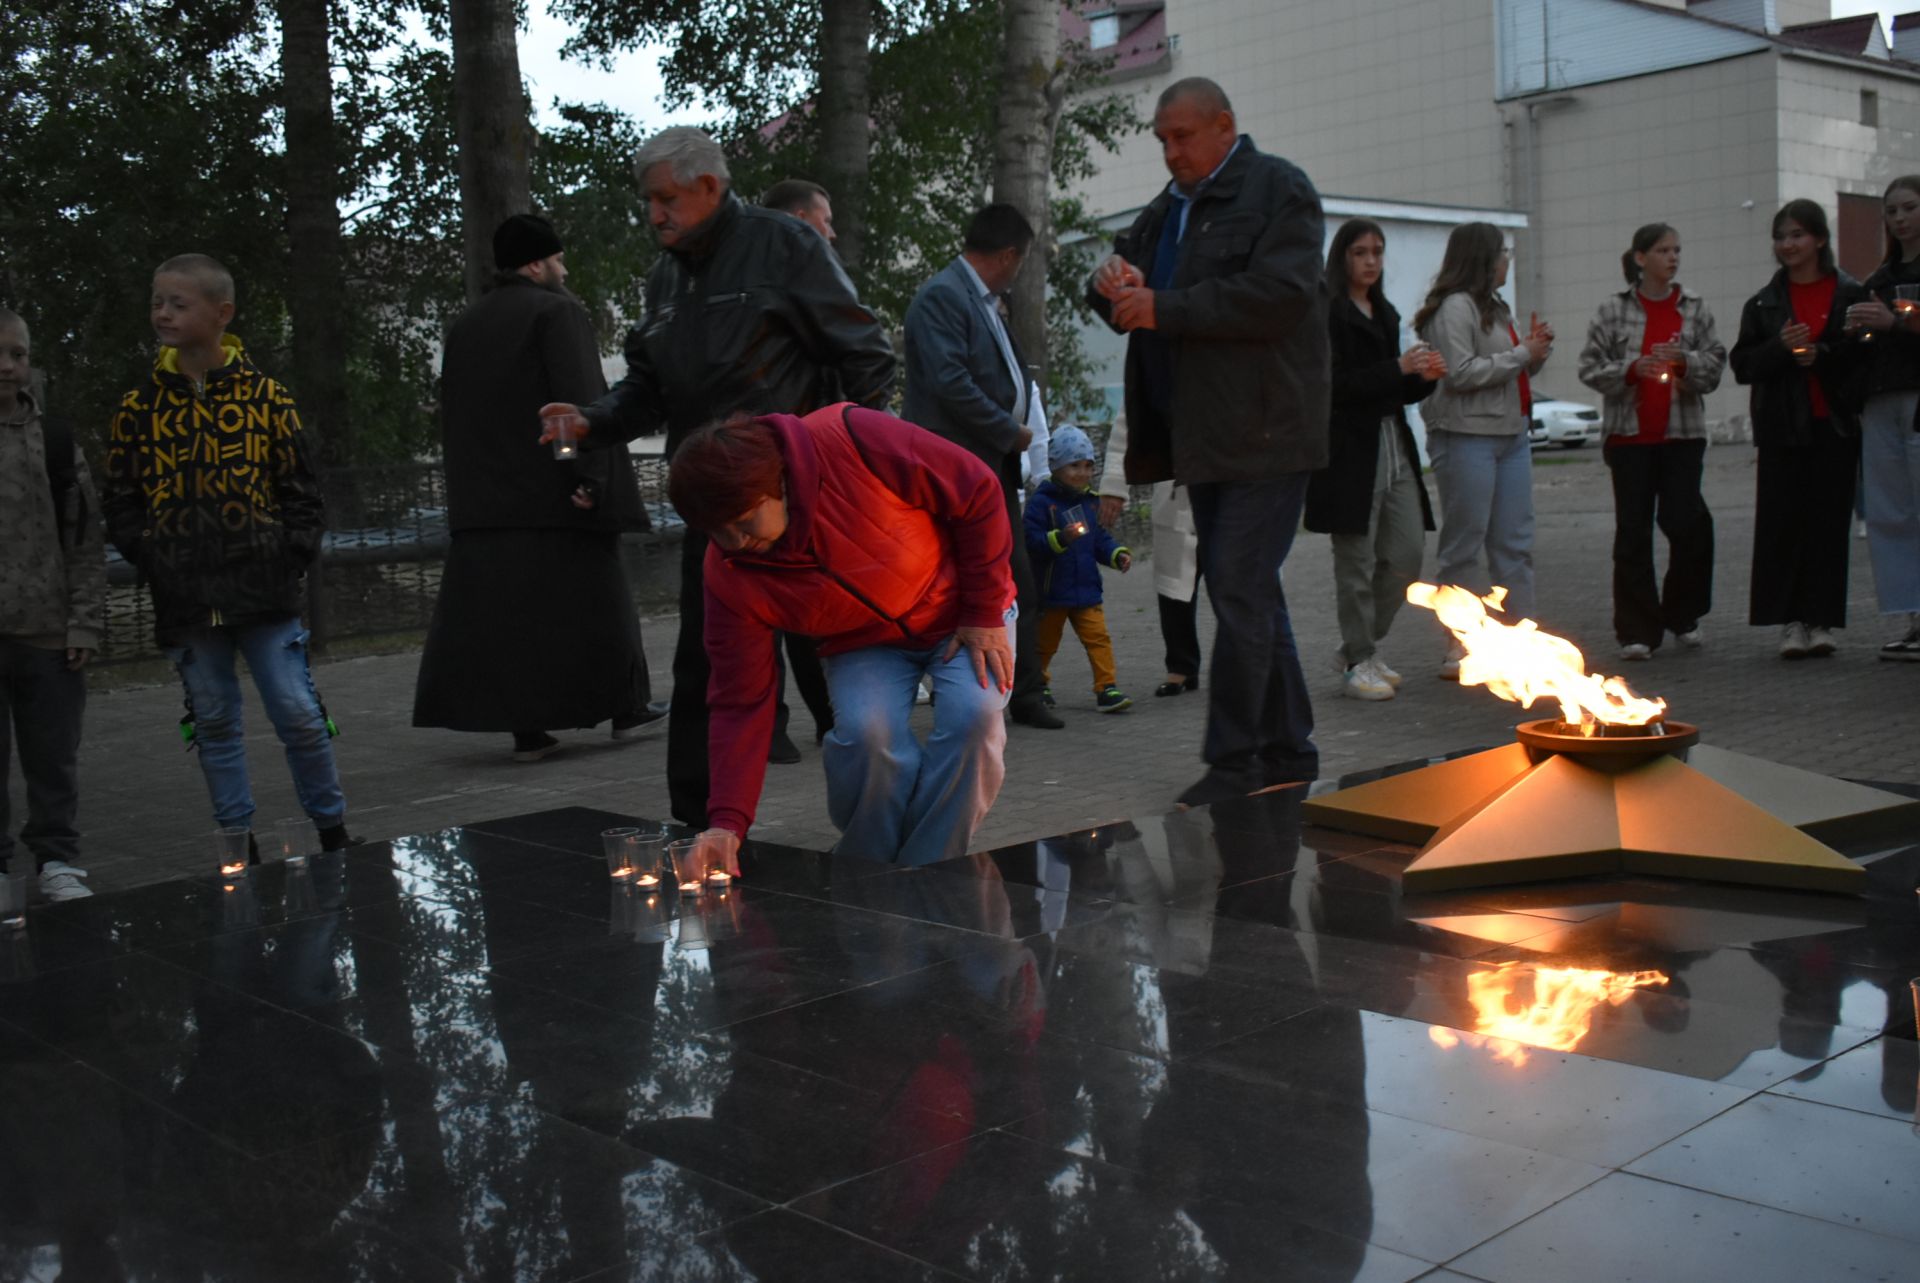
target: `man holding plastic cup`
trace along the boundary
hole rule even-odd
[[[773,646],[782,631],[816,638],[836,714],[823,751],[829,817],[843,835],[836,851],[855,858],[920,865],[965,854],[1004,777],[1002,712],[1012,684],[1014,592],[1004,500],[996,474],[967,450],[897,418],[843,403],[804,416],[741,417],[695,431],[681,444],[669,477],[669,496],[689,527],[709,537],[704,567],[704,644],[712,675],[708,686],[710,803],[703,866],[738,873],[737,848],[751,825],[763,781],[777,689]],[[933,733],[922,743],[910,729],[917,686],[924,677],[935,689]]]

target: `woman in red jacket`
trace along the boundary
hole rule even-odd
[[[1010,571],[1011,533],[999,480],[969,452],[925,430],[882,413],[843,403],[800,418],[775,415],[711,425],[688,437],[673,456],[669,496],[688,525],[711,536],[705,563],[705,640],[710,666],[708,861],[737,870],[736,850],[751,824],[763,781],[777,690],[774,645],[782,631],[816,639],[834,706],[836,724],[823,743],[829,815],[843,835],[838,852],[863,859],[921,864],[964,854],[1003,782],[1004,708],[1011,682],[1014,589]],[[925,676],[935,690],[934,729],[923,745],[909,728],[916,688]]]

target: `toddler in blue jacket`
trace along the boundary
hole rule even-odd
[[[1047,687],[1047,704],[1052,705],[1049,666],[1069,622],[1086,650],[1092,667],[1096,708],[1106,714],[1128,709],[1132,701],[1118,689],[1110,637],[1105,624],[1100,566],[1107,565],[1124,572],[1131,566],[1132,556],[1096,519],[1100,496],[1093,491],[1094,451],[1085,431],[1066,425],[1055,432],[1047,445],[1051,477],[1039,484],[1024,511],[1025,537],[1045,605],[1038,629],[1038,644]]]

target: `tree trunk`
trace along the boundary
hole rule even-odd
[[[305,425],[327,463],[347,464],[354,458],[352,427],[346,404],[347,334],[342,285],[343,261],[339,151],[335,134],[328,21],[329,0],[280,0],[281,66],[287,169],[287,230],[290,260],[288,303],[292,332],[292,388]]]
[[[1036,366],[1043,389],[1047,362],[1045,291],[1052,246],[1050,219],[1050,176],[1054,139],[1065,96],[1066,69],[1060,51],[1058,0],[1005,0],[1006,24],[1005,55],[996,112],[993,169],[993,200],[1017,207],[1033,226],[1037,239],[1009,295],[1011,331],[1027,362]]]
[[[870,142],[869,51],[873,0],[823,0],[818,70],[820,114],[819,180],[829,193],[834,213],[835,247],[850,273],[856,272],[863,257]]]
[[[492,233],[511,214],[530,212],[529,144],[531,128],[517,60],[517,30],[514,0],[451,0],[450,10],[454,76],[453,90],[468,298],[477,298],[493,277]]]

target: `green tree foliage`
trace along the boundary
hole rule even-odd
[[[957,253],[966,219],[988,199],[996,84],[1001,70],[1004,17],[999,0],[876,0],[870,90],[873,134],[866,202],[866,248],[854,276],[865,300],[896,328],[919,285]],[[645,44],[661,44],[670,51],[661,64],[670,102],[677,106],[697,105],[714,112],[712,128],[728,145],[737,189],[750,198],[781,177],[818,177],[819,128],[811,112],[811,49],[819,29],[819,6],[756,0],[713,6],[692,0],[562,0],[555,8],[579,26],[573,52],[602,57]],[[1098,93],[1101,64],[1078,62],[1053,156],[1055,236],[1065,242],[1099,230],[1077,202],[1057,195],[1096,169],[1098,157],[1143,125],[1124,97]],[[1051,264],[1049,299],[1049,403],[1058,415],[1082,413],[1099,405],[1077,335],[1090,314],[1081,300],[1094,257],[1090,244],[1058,253]]]
[[[283,186],[277,137],[278,89],[253,5],[240,0],[195,5],[190,19],[182,6],[91,0],[16,0],[0,30],[0,163],[0,299],[28,317],[50,400],[79,426],[83,440],[100,440],[117,400],[149,367],[153,348],[147,308],[152,270],[167,257],[190,250],[212,253],[231,266],[239,286],[236,330],[265,364],[272,365],[285,348]]]

